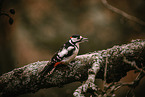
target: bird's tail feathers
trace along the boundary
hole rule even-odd
[[[48,75],[52,74],[52,73],[55,69],[54,65],[52,64],[50,65],[46,65],[42,71],[41,71],[39,75],[42,76],[46,75],[48,72]]]

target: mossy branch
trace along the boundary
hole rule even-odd
[[[56,69],[51,75],[47,75],[43,77],[39,76],[39,73],[44,67],[47,63],[50,64],[50,62],[48,61],[43,61],[32,63],[20,68],[15,69],[7,73],[3,74],[0,78],[0,96],[16,96],[24,94],[33,92],[34,93],[41,89],[46,88],[56,87],[60,87],[66,84],[78,81],[83,81],[87,80],[86,83],[90,83],[90,85],[94,86],[93,81],[94,83],[94,78],[99,78],[104,79],[104,70],[106,71],[105,77],[106,83],[116,82],[120,80],[122,77],[126,76],[126,73],[131,70],[135,69],[135,67],[133,67],[129,64],[123,61],[124,57],[130,61],[135,61],[137,66],[140,68],[142,63],[144,66],[145,53],[144,48],[145,50],[145,41],[143,40],[135,40],[130,43],[119,46],[115,46],[111,48],[104,50],[99,51],[77,56],[71,63],[66,66],[62,66]],[[104,69],[106,64],[106,57],[107,59],[107,71]],[[82,92],[78,90],[75,96],[80,95],[78,94]]]

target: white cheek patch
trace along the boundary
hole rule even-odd
[[[72,38],[70,39],[74,42],[78,41],[78,39],[76,38]]]
[[[64,47],[62,51],[57,54],[61,57],[62,57],[67,54],[68,54],[68,52]]]

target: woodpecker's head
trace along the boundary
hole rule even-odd
[[[89,38],[85,38],[79,35],[74,35],[70,37],[70,40],[74,43],[81,43],[89,40],[87,39]]]

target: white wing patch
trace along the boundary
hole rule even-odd
[[[61,52],[58,53],[59,56],[62,57],[67,54],[68,54],[68,53],[67,49],[63,48]]]
[[[72,46],[68,47],[67,49],[63,48],[61,52],[58,53],[59,57],[63,57],[63,56],[68,54],[68,50],[69,51],[73,49],[75,48]]]
[[[75,49],[76,47],[76,49],[71,56],[68,57],[63,59],[62,62],[67,63],[71,62],[77,55],[79,50],[76,46]],[[69,47],[71,48],[67,48],[70,49],[70,50],[74,48],[75,47]]]

